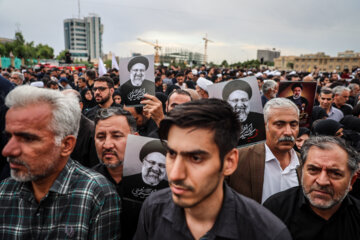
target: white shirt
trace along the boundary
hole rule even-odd
[[[280,165],[280,163],[273,154],[267,145],[265,143],[265,166],[263,187],[262,196],[262,204],[269,197],[274,194],[288,189],[299,185],[296,169],[299,165],[299,160],[296,153],[294,149],[290,150],[291,159],[290,160],[290,164],[283,170]]]

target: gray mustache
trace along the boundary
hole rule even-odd
[[[286,136],[279,138],[278,142],[295,142],[295,138],[292,136]]]

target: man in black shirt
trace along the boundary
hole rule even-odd
[[[302,147],[302,160],[301,164],[302,172],[302,186],[292,188],[274,195],[265,201],[264,205],[282,220],[287,225],[294,239],[360,239],[360,201],[348,194],[357,177],[356,172],[358,168],[359,157],[357,152],[347,146],[339,137],[320,136],[308,139]]]
[[[224,178],[234,172],[237,166],[238,160],[237,140],[240,133],[240,124],[238,116],[227,102],[217,99],[203,99],[198,101],[189,102],[179,105],[169,112],[168,116],[160,123],[159,133],[161,140],[167,140],[166,168],[170,189],[161,190],[151,194],[144,203],[141,211],[137,230],[134,239],[211,239],[291,239],[290,235],[284,224],[278,219],[256,202],[238,194],[224,183]]]
[[[346,87],[342,86],[338,86],[334,88],[333,87],[334,101],[332,105],[342,111],[344,115],[351,115],[353,107],[350,105],[346,103],[349,99],[350,93],[350,89]]]
[[[96,115],[97,111],[102,108],[117,107],[121,107],[121,105],[116,104],[113,99],[112,96],[114,92],[114,83],[112,79],[108,77],[100,77],[96,79],[95,80],[92,90],[93,91],[95,100],[95,101],[99,104],[94,107],[88,110],[85,114],[85,116],[91,120],[94,120]]]
[[[127,138],[128,134],[136,134],[136,124],[135,120],[130,113],[120,108],[108,108],[99,110],[95,118],[95,145],[98,157],[101,163],[93,167],[93,169],[104,175],[108,180],[114,184],[118,193],[122,199],[122,208],[121,219],[123,219],[122,224],[122,239],[131,239],[136,229],[136,226],[141,206],[133,206],[133,204],[123,198],[123,188],[122,184],[123,170],[123,164]]]

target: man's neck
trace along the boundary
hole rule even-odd
[[[268,144],[268,146],[270,150],[279,162],[282,169],[284,170],[290,163],[291,159],[291,155],[290,151],[280,151],[275,149],[271,149]]]
[[[49,191],[49,190],[61,172],[65,166],[67,162],[67,160],[65,163],[60,166],[59,167],[54,173],[47,177],[36,181],[32,181],[33,193],[35,198],[38,203],[46,196]]]
[[[343,106],[338,104],[340,103],[334,102],[335,106],[340,109],[340,108]]]
[[[103,104],[99,104],[100,107],[103,108],[109,108],[113,103],[113,99],[111,98],[109,98],[109,100]]]
[[[322,108],[327,112],[325,113],[329,114],[332,106],[331,104],[328,108]]]
[[[326,220],[329,220],[334,213],[338,210],[341,205],[341,203],[340,203],[329,209],[320,209],[313,206],[309,203],[311,208],[317,215]]]
[[[109,173],[113,179],[117,184],[122,180],[123,172],[123,165],[120,166],[116,168],[107,168],[107,169]]]
[[[184,209],[185,213],[186,222],[189,229],[195,239],[199,239],[203,236],[212,228],[221,209],[224,196],[223,181],[220,181],[219,185],[215,191],[209,196],[200,203],[193,207]]]

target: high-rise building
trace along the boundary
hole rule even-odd
[[[82,19],[76,18],[64,19],[64,29],[65,49],[71,53],[73,60],[86,61],[90,56],[90,59],[96,59],[102,56],[102,40],[103,26],[100,17],[94,14],[90,14],[89,16]]]

